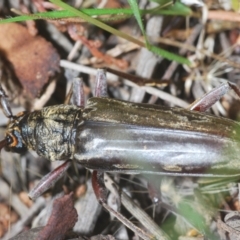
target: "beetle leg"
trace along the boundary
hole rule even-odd
[[[83,82],[81,78],[75,78],[73,81],[72,87],[67,95],[65,103],[68,104],[69,102],[72,104],[77,106],[81,108],[85,106],[85,98],[83,86]],[[97,97],[107,97],[107,88],[106,71],[103,69],[98,69],[97,71],[96,80],[96,84],[94,96]]]
[[[149,180],[148,181],[148,185],[147,187],[149,196],[151,199],[153,204],[158,204],[160,201],[161,197],[161,193],[159,189],[153,181]],[[159,183],[160,185],[160,182]]]
[[[94,192],[98,201],[102,204],[107,202],[107,195],[108,191],[105,186],[104,181],[104,173],[99,171],[93,171],[92,176],[92,184]]]
[[[161,192],[160,188],[161,182],[161,178],[156,182],[152,176],[148,176],[146,175],[145,177],[147,181],[147,187],[148,195],[150,198],[152,202],[153,206],[153,218],[155,213],[154,213],[156,205],[160,203],[161,203]]]
[[[107,94],[107,88],[106,71],[103,69],[99,69],[97,70],[96,81],[95,93],[94,96],[97,97],[105,97],[109,96]]]
[[[43,177],[39,182],[29,193],[29,197],[33,200],[37,198],[41,195],[47,190],[53,186],[65,173],[69,167],[70,165],[70,160],[68,160],[66,161],[58,167]]]
[[[82,78],[74,78],[70,89],[66,96],[64,104],[71,104],[79,107],[82,108],[85,106],[85,96],[83,86],[83,82]]]
[[[219,101],[221,97],[222,97],[228,92],[230,88],[240,97],[240,89],[235,84],[228,82],[222,84],[216,88],[212,89],[211,91],[207,93],[202,97],[193,102],[187,109],[196,111],[203,112],[207,111],[210,107],[218,101]]]
[[[142,238],[146,240],[153,239],[153,237],[148,234],[141,229],[136,226],[126,218],[120,213],[111,208],[107,203],[107,194],[108,190],[106,188],[104,181],[104,172],[95,171],[95,169],[92,173],[92,181],[93,189],[97,198],[97,199],[102,206],[120,221],[126,226]]]
[[[82,78],[76,78],[73,80],[72,91],[71,104],[75,105],[81,108],[83,108],[85,105],[85,96],[83,86],[83,82]]]

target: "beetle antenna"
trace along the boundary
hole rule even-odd
[[[7,99],[8,97],[2,87],[0,85],[0,103],[4,114],[7,118],[12,119],[13,119],[13,115],[10,107],[9,102]]]

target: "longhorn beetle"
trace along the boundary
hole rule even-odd
[[[0,89],[1,103],[5,115],[10,119],[4,140],[0,142],[0,148],[5,147],[11,151],[20,153],[27,149],[33,149],[40,155],[52,161],[57,160],[65,160],[64,164],[46,176],[30,194],[33,199],[41,194],[55,182],[68,168],[70,160],[74,160],[86,167],[93,170],[92,179],[94,191],[99,201],[106,207],[106,191],[103,179],[103,172],[139,173],[190,176],[203,176],[224,177],[240,174],[240,136],[238,132],[240,124],[231,120],[202,113],[212,106],[218,100],[231,88],[240,96],[240,90],[233,84],[228,82],[223,84],[192,104],[188,109],[172,108],[154,105],[133,103],[106,98],[106,79],[104,71],[100,70],[97,77],[98,82],[96,89],[95,97],[89,99],[85,107],[83,105],[82,89],[81,84],[77,93],[73,93],[74,105],[61,105],[46,107],[41,110],[28,113],[23,113],[13,116],[4,92]],[[141,235],[145,240],[149,238]]]

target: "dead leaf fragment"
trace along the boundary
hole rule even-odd
[[[105,236],[103,235],[97,235],[92,237],[80,236],[80,235],[76,233],[70,232],[65,237],[65,239],[69,239],[86,240],[116,240],[116,238],[114,236],[110,235]],[[33,228],[27,231],[21,233],[14,237],[8,240],[36,240],[36,237],[43,228],[44,227],[36,227],[38,228]]]
[[[17,213],[12,210],[6,204],[2,203],[0,203],[0,237],[2,237],[6,232],[11,224],[15,223],[18,219],[18,217]]]
[[[20,200],[28,207],[30,208],[33,204],[33,202],[29,197],[27,192],[20,192],[19,195]]]
[[[164,37],[166,37],[181,41],[185,41],[192,33],[192,29],[185,30],[185,29],[183,30],[177,29],[173,29],[171,30],[164,35]]]
[[[60,58],[57,52],[50,43],[43,38],[39,36],[34,37],[30,35],[26,27],[19,24],[13,23],[8,24],[0,24],[0,33],[1,37],[0,46],[0,52],[12,66],[16,76],[19,80],[23,87],[27,95],[33,98],[37,97],[43,87],[48,81],[50,76],[53,76],[55,72],[59,70],[59,62]]]
[[[72,229],[76,222],[78,217],[76,209],[74,207],[73,197],[73,193],[69,194],[55,200],[53,207],[52,213],[49,219],[47,224],[39,233],[37,238],[35,239],[40,240],[50,239],[52,240],[57,239],[59,240],[64,239],[65,235],[66,234],[68,230]]]
[[[76,188],[75,193],[76,194],[74,194],[76,198],[80,198],[81,197],[86,193],[87,189],[87,188],[85,184],[80,184],[82,185],[78,185],[80,186]]]

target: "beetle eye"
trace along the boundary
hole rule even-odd
[[[0,142],[0,149],[1,151],[4,146],[5,148],[6,149],[4,150],[9,151],[9,148],[10,146],[14,141],[13,137],[11,135],[7,134],[5,138],[5,139]]]
[[[7,146],[5,148],[6,151],[10,151],[18,153],[21,153],[27,150],[27,149],[23,141],[21,134],[18,129],[14,129],[10,131],[9,131],[5,139],[7,143]]]
[[[8,145],[12,144],[14,140],[13,139],[10,135],[7,135],[6,137],[6,141]]]

